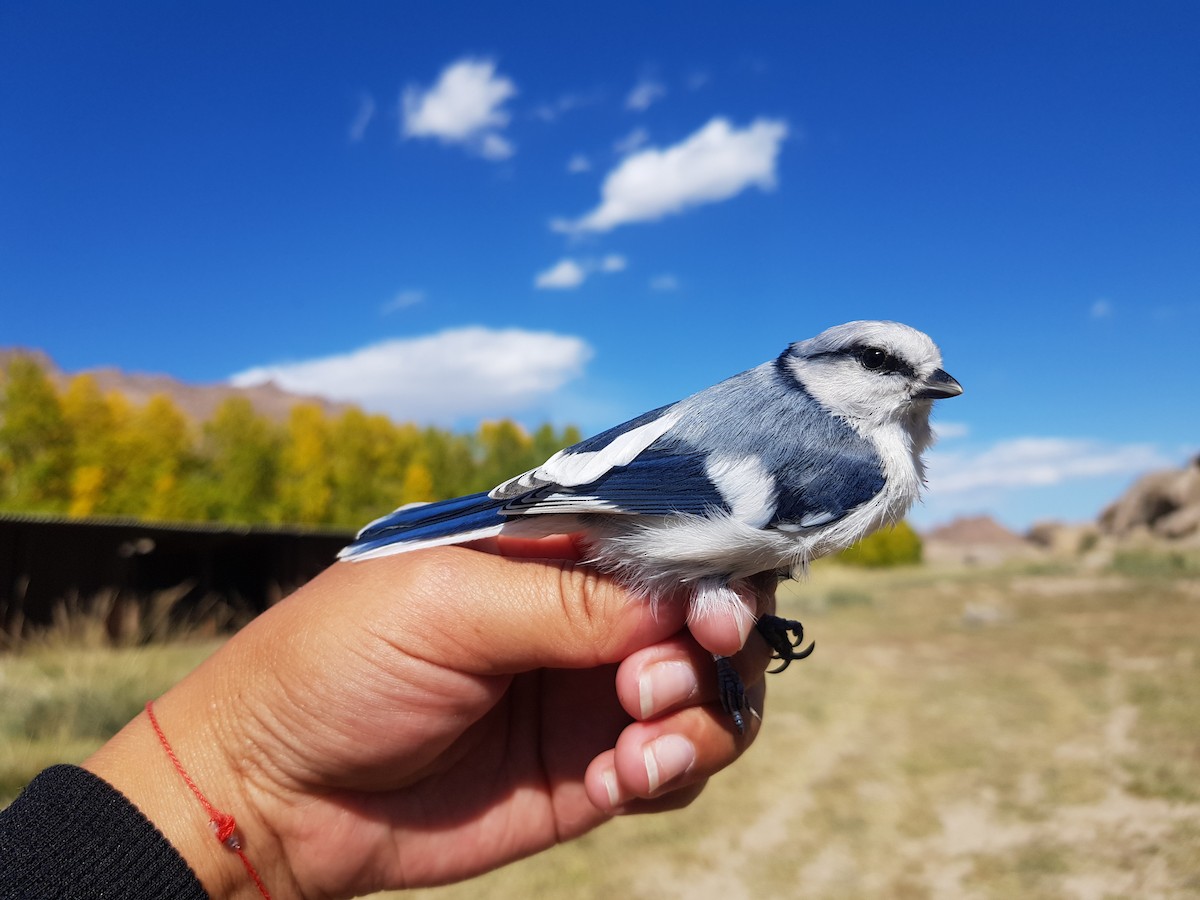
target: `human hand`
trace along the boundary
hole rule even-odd
[[[335,565],[246,627],[200,668],[155,703],[156,714],[180,759],[217,808],[237,816],[245,850],[275,897],[339,897],[460,880],[581,835],[619,812],[654,812],[684,806],[698,795],[708,777],[741,755],[757,733],[759,721],[750,716],[746,736],[738,736],[717,703],[711,652],[732,653],[745,642],[750,619],[721,616],[685,625],[683,605],[664,601],[656,612],[612,581],[576,564],[576,546],[566,537],[533,542],[493,541],[473,549],[441,548],[360,563]],[[185,856],[213,897],[257,896],[239,861],[212,838],[203,813],[164,754],[143,714],[85,764],[136,802]],[[753,708],[761,711],[769,651],[756,636],[735,660]]]

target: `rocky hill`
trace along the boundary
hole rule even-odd
[[[144,404],[153,394],[162,393],[170,396],[183,413],[196,421],[208,420],[224,400],[231,396],[245,396],[260,414],[277,422],[286,420],[292,407],[301,402],[315,403],[329,415],[337,415],[349,408],[348,404],[338,403],[321,398],[290,393],[272,383],[243,388],[221,383],[197,384],[184,382],[165,374],[124,372],[111,366],[84,371],[94,377],[103,392],[118,391],[136,406]],[[65,373],[44,351],[19,348],[0,349],[0,372],[6,370],[12,359],[20,356],[34,359],[57,387],[63,389],[74,373]]]
[[[1009,559],[1029,557],[1037,553],[1037,548],[1022,536],[1010,530],[987,515],[960,517],[923,534],[925,558],[931,562],[960,563],[975,565],[997,564]]]
[[[1145,538],[1200,544],[1200,454],[1182,469],[1170,469],[1149,473],[1134,483],[1127,492],[1107,507],[1101,514],[1097,523],[1101,533],[1119,539]]]
[[[1036,523],[1023,535],[1016,534],[987,516],[962,517],[924,533],[925,557],[932,561],[987,565],[1011,559],[1043,555],[1062,557],[1090,556],[1103,561],[1125,547],[1150,545],[1185,548],[1200,547],[1200,459],[1200,454],[1181,469],[1167,469],[1146,474],[1103,510],[1095,522],[1071,523],[1050,520]]]

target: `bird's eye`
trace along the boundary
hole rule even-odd
[[[888,361],[889,356],[885,351],[878,348],[865,348],[860,355],[860,362],[867,370],[877,370],[883,368]]]

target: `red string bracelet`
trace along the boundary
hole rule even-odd
[[[237,854],[262,896],[266,900],[270,900],[270,895],[242,848],[234,817],[215,808],[189,776],[172,748],[153,711],[153,700],[147,702],[145,708],[152,726],[159,741],[176,770],[199,801],[209,816],[211,827],[218,841]]]

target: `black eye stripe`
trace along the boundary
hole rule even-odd
[[[916,371],[912,366],[882,348],[864,344],[860,344],[833,351],[828,351],[816,354],[809,358],[815,358],[840,357],[853,359],[861,364],[869,371],[888,373],[896,373],[909,377],[916,377]],[[862,356],[868,351],[882,352],[884,356],[882,364],[874,367],[866,366]]]
[[[861,364],[870,371],[876,371],[890,373],[896,373],[910,377],[915,377],[915,370],[905,362],[883,348],[866,345],[862,345],[846,349],[847,354],[857,357]]]

